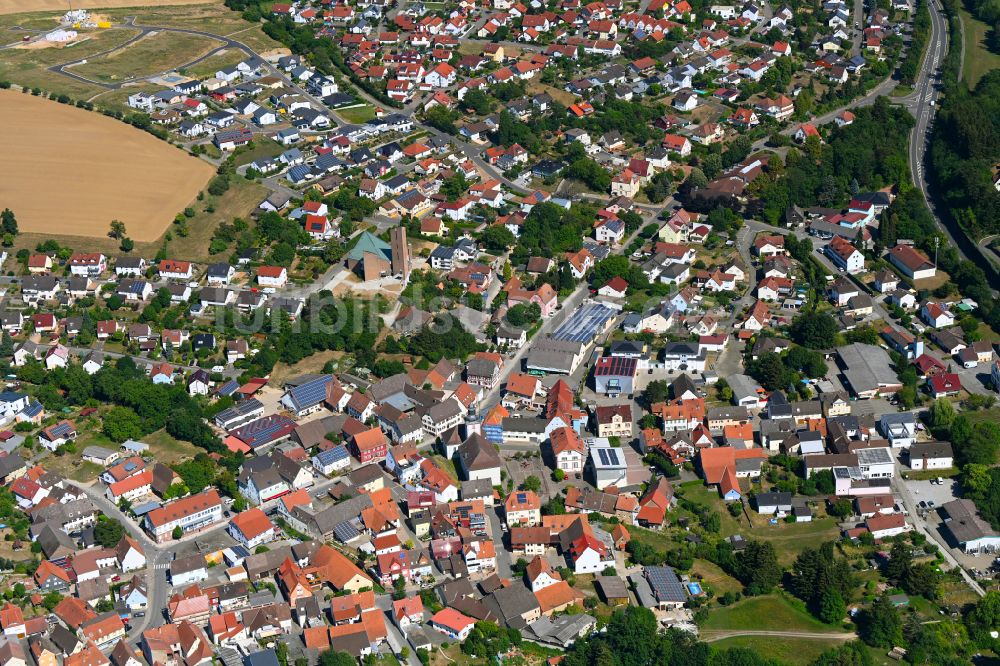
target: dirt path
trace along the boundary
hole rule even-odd
[[[789,631],[746,630],[704,630],[698,633],[701,640],[709,643],[734,637],[753,636],[765,636],[789,638],[825,640],[841,640],[845,641],[857,638],[857,634],[851,633],[800,632]]]

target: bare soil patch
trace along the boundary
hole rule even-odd
[[[6,134],[3,146],[6,158],[0,161],[0,199],[16,213],[22,231],[105,238],[111,219],[124,221],[130,238],[145,243],[159,238],[178,212],[191,202],[214,172],[210,165],[146,133],[102,115],[10,90],[0,90],[0,126],[19,129]]]

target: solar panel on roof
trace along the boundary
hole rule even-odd
[[[527,499],[526,498],[526,494],[522,492],[518,492],[516,497],[516,501],[521,504],[526,503]]]
[[[601,304],[589,304],[579,309],[557,328],[551,337],[558,340],[589,343],[611,318],[615,315],[615,311]]]
[[[137,468],[137,464],[134,462],[129,461],[131,462],[126,462],[124,465],[124,469],[126,472],[130,472]]]
[[[664,601],[686,601],[687,597],[684,587],[682,583],[672,569],[668,567],[647,567],[645,571],[651,585],[659,598]]]
[[[342,542],[348,542],[361,535],[356,528],[349,522],[345,521],[335,526],[333,532],[335,537]]]
[[[294,388],[290,390],[290,396],[297,407],[301,409],[317,404],[325,399],[327,386],[333,377],[325,376],[310,381]]]

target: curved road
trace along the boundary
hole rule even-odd
[[[931,34],[925,59],[912,94],[903,99],[902,104],[909,109],[916,121],[910,136],[909,163],[914,181],[926,200],[936,224],[956,248],[962,258],[968,258],[960,241],[970,242],[963,236],[960,240],[941,220],[929,195],[924,165],[932,122],[936,111],[939,94],[935,86],[942,62],[948,49],[948,38],[946,20],[941,12],[936,0],[929,0],[928,5],[931,18]]]
[[[180,28],[139,25],[135,24],[134,17],[129,17],[125,23],[113,25],[117,28],[134,28],[140,30],[139,34],[112,49],[88,56],[87,60],[101,57],[123,49],[152,33],[163,32],[174,32],[195,35],[221,42],[222,44],[203,55],[178,67],[172,68],[170,71],[195,65],[225,49],[233,48],[241,50],[251,56],[256,56],[255,52],[244,44],[228,37],[202,31]],[[81,64],[83,60],[77,60],[52,66],[48,70],[77,80],[87,84],[100,86],[110,90],[116,90],[133,83],[154,78],[167,72],[135,77],[111,84],[93,80],[68,71],[68,68]]]

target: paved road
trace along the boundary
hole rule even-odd
[[[963,258],[968,258],[950,228],[943,223],[936,210],[933,200],[928,197],[928,188],[925,170],[926,151],[929,144],[931,128],[937,108],[939,95],[934,84],[940,72],[940,68],[948,48],[948,37],[946,20],[935,0],[931,0],[928,4],[931,18],[931,34],[925,59],[913,92],[902,103],[913,113],[916,122],[910,136],[909,165],[914,181],[927,201],[929,208],[938,227]]]
[[[84,491],[94,504],[106,515],[119,521],[133,538],[137,540],[145,552],[147,563],[145,578],[147,590],[147,609],[143,618],[138,618],[129,631],[128,636],[130,641],[137,644],[144,630],[165,624],[163,615],[170,587],[167,582],[167,572],[165,566],[160,567],[156,565],[166,565],[172,558],[172,550],[165,550],[151,540],[137,525],[134,520],[128,518],[101,492],[102,487],[69,482]]]
[[[864,0],[855,0],[853,11],[853,18],[854,24],[860,28],[851,27],[853,36],[852,39],[852,55],[857,55],[861,53],[862,49],[863,33],[865,25],[864,20]]]

